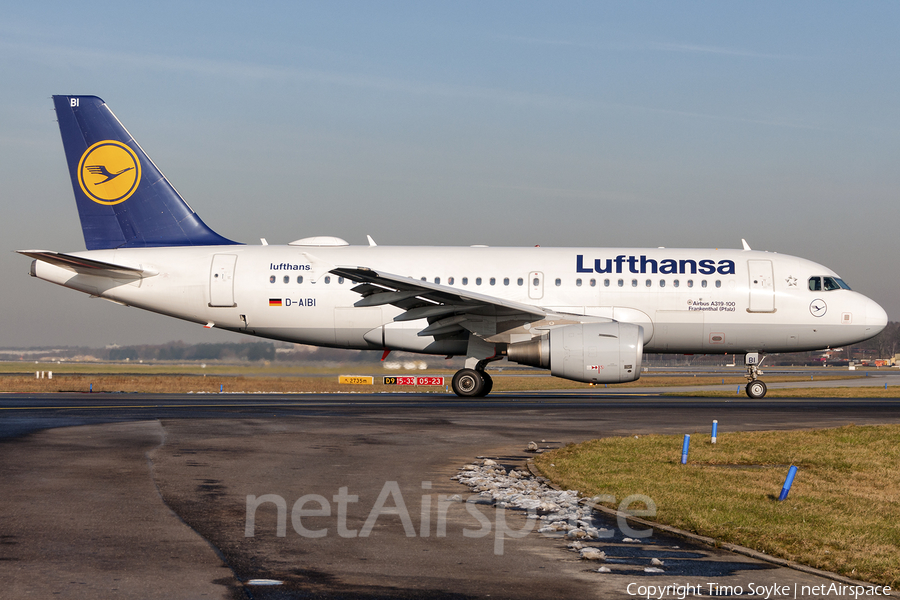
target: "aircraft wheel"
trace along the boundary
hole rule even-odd
[[[462,369],[455,374],[452,379],[452,387],[454,392],[461,397],[476,397],[483,396],[486,382],[485,379],[479,371],[472,369]]]
[[[767,390],[765,383],[759,380],[755,380],[748,383],[746,387],[746,392],[748,396],[753,399],[759,399],[763,398],[766,394]]]
[[[493,386],[493,381],[490,375],[482,370],[481,374],[484,380],[484,388],[479,396],[483,397],[488,395],[491,391]]]

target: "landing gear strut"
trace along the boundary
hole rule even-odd
[[[761,363],[758,353],[747,353],[745,356],[745,364],[747,368],[747,374],[744,376],[749,380],[746,389],[746,394],[753,399],[761,399],[766,395],[767,387],[764,382],[758,379],[763,373],[759,367]]]
[[[492,378],[483,370],[466,368],[457,372],[452,379],[452,387],[454,392],[461,397],[484,397],[490,392],[493,386]]]
[[[487,364],[503,358],[496,345],[474,335],[469,335],[465,367],[456,373],[452,379],[452,389],[459,397],[484,397],[492,390],[493,382],[491,378],[485,371]]]

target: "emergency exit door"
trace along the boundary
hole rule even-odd
[[[543,272],[530,272],[528,277],[529,293],[529,299],[541,299],[543,295]]]

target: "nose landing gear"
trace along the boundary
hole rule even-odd
[[[758,379],[763,373],[760,369],[761,361],[757,352],[745,354],[745,364],[747,368],[747,374],[745,375],[748,380],[746,391],[747,396],[753,399],[761,399],[766,395],[767,387],[764,382]]]

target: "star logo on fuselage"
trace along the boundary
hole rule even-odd
[[[789,287],[796,287],[797,285],[797,278],[793,276],[788,276],[785,280],[787,283]]]

